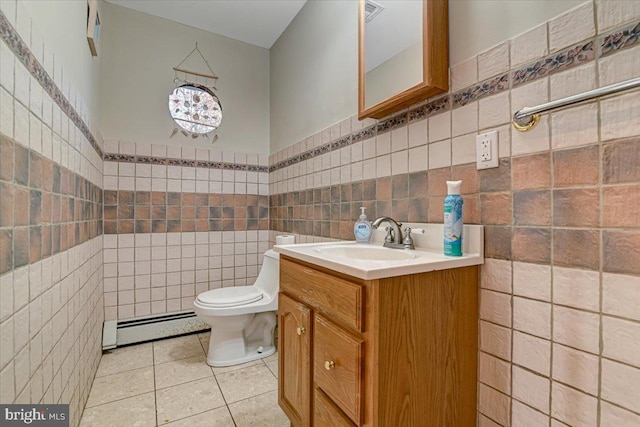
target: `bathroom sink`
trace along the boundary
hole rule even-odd
[[[356,245],[341,245],[320,247],[315,250],[320,254],[326,256],[337,257],[361,260],[384,261],[393,261],[408,260],[416,258],[416,254],[406,250],[384,248],[380,246]]]
[[[279,245],[274,246],[274,250],[282,255],[360,279],[369,280],[477,265],[483,263],[483,225],[464,225],[463,255],[458,257],[444,256],[443,251],[443,224],[405,223],[407,227],[422,230],[422,233],[415,233],[414,238],[415,250],[383,248],[385,232],[375,232],[369,244],[361,244],[354,241],[337,241]]]

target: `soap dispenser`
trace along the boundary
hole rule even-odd
[[[354,224],[354,234],[355,238],[358,243],[369,243],[371,237],[372,231],[371,225],[366,216],[365,211],[366,208],[363,206],[359,208],[361,209],[361,214],[358,221]]]

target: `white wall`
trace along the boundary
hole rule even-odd
[[[19,5],[24,6],[33,21],[31,38],[38,37],[44,42],[45,52],[51,53],[55,52],[53,60],[56,68],[61,66],[64,70],[64,80],[72,82],[75,88],[80,94],[90,113],[91,119],[90,127],[95,136],[99,139],[101,98],[100,83],[102,56],[92,57],[86,37],[87,25],[87,2],[75,0],[20,0]],[[103,6],[102,0],[99,7]],[[99,39],[99,49],[101,44]]]
[[[271,101],[270,105],[271,121],[271,153],[275,152],[304,138],[315,132],[352,114],[357,111],[357,2],[353,0],[337,0],[333,1],[309,0],[271,49]]]
[[[365,74],[365,107],[368,108],[388,98],[421,82],[423,78],[422,45],[422,41],[412,45]]]
[[[275,152],[299,141],[357,112],[357,2],[353,0],[331,1],[309,0],[298,15],[271,49],[271,152]],[[449,0],[450,33],[450,64],[455,64],[535,26],[583,2],[583,0]]]
[[[224,113],[222,123],[218,130],[219,139],[215,144],[216,148],[235,151],[265,154],[269,152],[269,50],[114,5],[105,3],[103,8],[106,12],[108,22],[104,29],[104,41],[103,92],[109,95],[104,97],[102,107],[102,126],[104,139],[172,145],[210,146],[210,142],[201,138],[194,140],[178,135],[168,139],[175,126],[168,110],[168,95],[175,88],[173,68],[192,50],[196,42],[215,73],[219,76],[218,91]],[[195,62],[188,64],[199,71],[207,70],[202,63]]]
[[[450,44],[450,64],[456,64],[508,39],[552,18],[584,2],[584,0],[449,0]]]

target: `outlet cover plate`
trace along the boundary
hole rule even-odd
[[[495,168],[499,166],[498,139],[498,131],[490,131],[476,136],[477,169],[479,170],[491,168]]]

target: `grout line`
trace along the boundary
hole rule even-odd
[[[604,315],[603,307],[604,293],[604,235],[603,228],[604,208],[603,204],[604,188],[603,182],[604,168],[604,154],[605,144],[602,140],[602,119],[601,121],[602,107],[599,99],[596,104],[598,139],[598,179],[599,215],[599,224],[600,228],[599,237],[599,302],[599,347],[598,370],[597,393],[597,417],[596,422],[598,426],[601,425],[602,417],[602,378],[603,362],[604,340],[604,329],[603,325]],[[596,53],[598,56],[594,69],[596,82],[596,87],[600,87],[601,82],[600,79],[601,49],[597,49]],[[597,7],[594,3],[594,13],[597,14]],[[598,26],[598,21],[596,15],[595,21]]]
[[[153,367],[153,376],[154,392],[153,390],[154,398],[154,405],[155,413],[156,427],[158,424],[158,415],[157,394],[156,369],[155,358],[155,345],[152,341],[151,346],[152,357]]]
[[[155,393],[155,389],[153,390],[147,391],[120,398],[101,403],[97,405],[88,406],[87,407],[85,403],[85,409],[90,409],[97,408],[117,402],[123,401],[132,398],[152,393],[156,394]],[[155,401],[155,396],[154,398],[154,403]],[[93,384],[92,387],[93,389]]]
[[[545,413],[538,409],[525,402],[522,401],[516,398],[513,398],[513,401],[517,402],[538,413],[544,415],[549,423],[551,422],[551,417],[550,413]],[[513,419],[512,422],[513,424]]]
[[[549,184],[550,212],[549,260],[550,268],[550,300],[549,351],[549,387],[548,391],[549,417],[549,423],[552,419],[553,407],[554,359],[554,345],[555,341],[554,332],[554,320],[555,306],[554,299],[554,266],[555,250],[554,245],[556,225],[555,224],[555,206],[554,202],[555,186],[554,162],[553,131],[553,115],[549,114],[548,117],[549,171],[550,185]],[[548,100],[553,99],[552,86],[552,79],[549,77],[547,86],[548,90]],[[550,37],[546,39],[550,44]],[[547,25],[548,31],[550,32],[549,25]],[[595,62],[595,55],[593,60]]]
[[[130,369],[128,369],[121,371],[111,373],[106,375],[97,376],[94,378],[98,379],[101,378],[105,378],[120,374],[132,372],[132,371],[146,369],[154,366],[153,363],[152,365],[142,366]]]
[[[200,412],[191,414],[185,417],[179,418],[174,419],[167,423],[157,424],[157,426],[156,427],[160,426],[169,425],[176,422],[181,421],[187,420],[193,417],[204,414],[204,413],[217,410],[222,408],[226,408],[228,411],[228,407],[226,405],[222,405],[214,408],[210,408]]]
[[[247,400],[262,396],[266,395],[275,391],[277,391],[277,389],[273,390],[271,390],[248,397],[234,402],[230,403],[230,405],[233,405],[238,403],[247,401]]]
[[[619,408],[636,415],[640,417],[640,411],[634,409],[634,410],[624,407],[617,403],[615,403],[606,399],[601,399],[612,406]],[[605,427],[610,427],[608,426],[602,426]]]
[[[514,362],[514,348],[515,334],[516,330],[514,326],[515,320],[515,307],[514,284],[515,279],[513,255],[513,239],[515,231],[513,227],[511,227],[511,260],[509,260],[510,288],[510,300],[509,300],[511,311],[510,326],[509,324],[511,342],[510,351],[510,391],[509,395],[510,399],[510,406],[509,419],[510,423],[513,423],[513,403],[514,399],[513,395],[514,391],[514,374],[516,365]],[[515,210],[515,204],[513,196],[513,166],[510,169],[511,192],[512,214],[512,224],[513,222],[513,217]]]
[[[215,382],[216,382],[217,386],[220,391],[223,401],[227,410],[228,411],[233,423],[234,423],[234,427],[237,427],[237,424],[229,407],[229,403],[228,403],[221,386],[219,381],[217,377],[213,371],[213,368],[209,367],[210,368]]]

